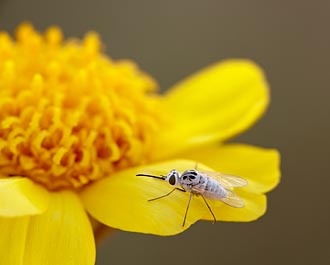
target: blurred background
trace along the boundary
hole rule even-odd
[[[117,0],[88,1],[80,0],[59,0],[55,1],[35,0],[0,0],[0,29],[12,32],[19,23],[25,20],[31,21],[37,29],[44,30],[47,26],[55,24],[61,26],[66,36],[82,37],[87,31],[92,30],[99,32],[106,47],[106,53],[113,58],[129,58],[138,62],[141,68],[156,78],[163,91],[182,78],[211,63],[225,58],[240,57],[253,59],[264,68],[271,86],[272,102],[268,112],[261,121],[249,131],[234,140],[259,146],[279,148],[282,155],[282,181],[279,187],[269,194],[269,204],[267,214],[258,221],[251,223],[217,223],[199,222],[186,232],[175,237],[161,237],[117,231],[98,248],[97,265],[110,264],[228,264],[319,264],[330,264],[330,121],[330,33],[330,1],[285,1],[239,0],[235,1],[197,0],[166,1],[146,0],[135,1]]]

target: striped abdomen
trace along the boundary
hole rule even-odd
[[[228,193],[224,187],[219,184],[219,182],[207,176],[202,176],[199,184],[193,186],[193,190],[194,192],[203,194],[204,197],[211,199],[219,199],[226,198],[228,194]]]

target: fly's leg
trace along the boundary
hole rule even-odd
[[[203,195],[204,194],[200,194],[202,197],[205,203],[213,217],[213,224],[216,222],[216,218],[211,208]]]
[[[183,222],[182,227],[184,227],[188,211],[188,210],[190,206],[191,201],[193,194],[194,193],[190,193],[190,195],[188,203],[185,214]]]
[[[173,193],[175,190],[180,190],[178,191],[187,192],[183,189],[177,188],[175,188],[166,194],[159,197],[158,197],[151,199],[148,200],[149,202],[152,201],[166,197]]]
[[[196,162],[195,165],[195,170],[198,170],[198,162]]]

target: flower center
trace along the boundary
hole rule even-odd
[[[100,44],[97,36],[90,32],[81,43],[73,40],[62,43],[62,35],[58,28],[50,28],[43,36],[34,31],[31,26],[26,24],[19,27],[15,42],[5,33],[0,33],[0,176],[6,177],[15,175],[28,177],[52,190],[67,188],[77,188],[124,168],[144,163],[148,160],[152,151],[153,142],[159,126],[158,99],[154,92],[156,84],[150,77],[140,71],[132,62],[126,61],[114,62],[99,52]]]

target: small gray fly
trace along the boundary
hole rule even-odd
[[[244,201],[239,197],[236,194],[233,190],[233,188],[246,186],[248,183],[245,179],[236,176],[224,174],[219,172],[199,171],[196,169],[185,170],[181,175],[175,168],[166,175],[157,176],[146,174],[137,174],[137,176],[144,176],[164,180],[174,187],[170,192],[162,196],[150,199],[147,201],[154,201],[168,196],[176,190],[184,192],[190,192],[189,200],[186,209],[182,226],[184,227],[190,203],[193,195],[201,196],[213,217],[215,223],[216,222],[216,218],[211,208],[206,199],[214,200],[218,200],[230,206],[238,208],[244,207]]]

